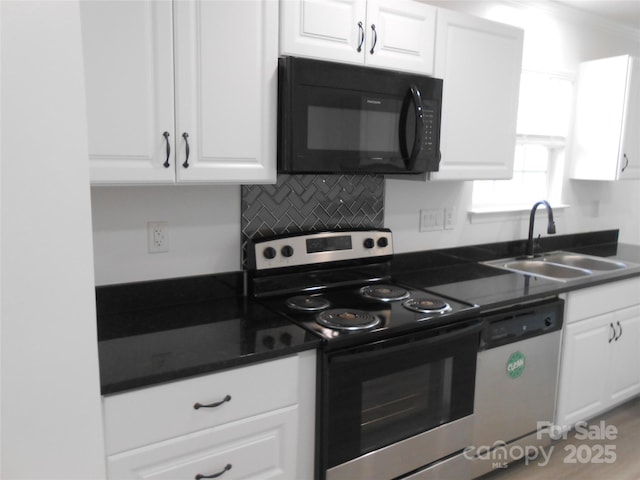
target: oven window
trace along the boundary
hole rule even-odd
[[[323,362],[322,385],[322,434],[326,467],[330,468],[386,446],[440,426],[473,413],[476,359],[479,340],[479,327],[472,326],[454,331],[446,331],[433,337],[423,337],[424,333],[396,338],[367,346],[357,347],[329,354]]]
[[[363,382],[362,387],[361,420],[361,450],[367,452],[387,443],[392,443],[422,431],[424,425],[439,425],[449,420],[450,414],[451,383],[453,359],[451,357],[429,364],[423,365],[392,373]]]

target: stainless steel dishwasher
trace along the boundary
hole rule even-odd
[[[473,473],[474,478],[497,468],[504,468],[509,463],[530,454],[540,454],[540,448],[550,444],[549,426],[538,429],[540,422],[553,424],[564,306],[563,300],[554,298],[518,305],[486,313],[477,362],[474,411],[475,415]]]

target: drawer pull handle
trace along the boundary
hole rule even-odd
[[[205,475],[199,474],[195,475],[195,480],[217,478],[224,474],[224,473],[232,468],[232,464],[227,464],[221,472],[210,475]]]
[[[208,404],[195,403],[193,407],[194,409],[207,408],[214,408],[219,406],[226,402],[228,402],[232,399],[230,395],[226,395],[222,400],[214,403]],[[213,477],[202,477],[205,478],[215,478]]]

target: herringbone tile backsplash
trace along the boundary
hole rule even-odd
[[[380,175],[279,175],[276,185],[250,185],[242,186],[242,193],[241,207],[242,211],[241,226],[244,253],[247,239],[278,234],[341,228],[382,228],[384,221],[384,177]]]

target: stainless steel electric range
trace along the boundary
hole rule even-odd
[[[319,357],[317,444],[316,461],[317,479],[426,478],[436,474],[460,478],[470,477],[470,463],[461,453],[471,443],[476,361],[481,323],[477,317],[478,307],[398,283],[390,276],[390,263],[393,253],[392,233],[387,229],[314,232],[256,239],[248,243],[248,285],[253,298],[323,339]]]

